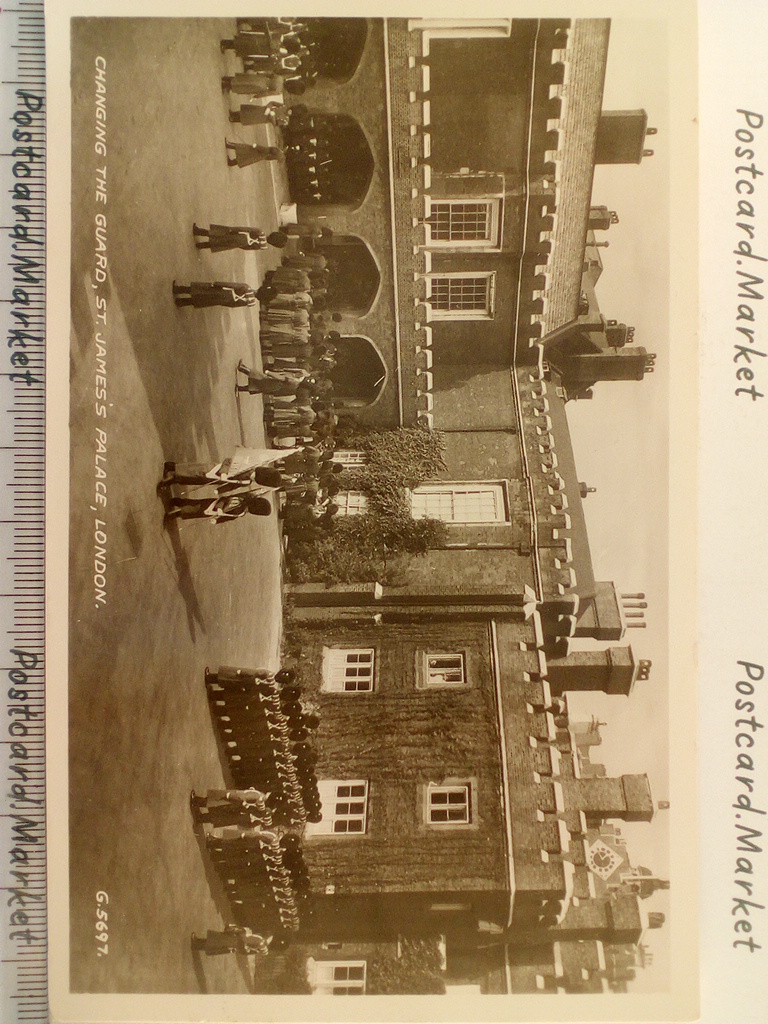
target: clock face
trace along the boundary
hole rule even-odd
[[[608,879],[622,863],[622,858],[599,838],[595,843],[588,848],[587,865],[592,871],[604,880]]]

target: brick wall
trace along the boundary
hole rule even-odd
[[[643,929],[639,900],[636,896],[619,895],[610,897],[600,897],[580,902],[578,906],[571,906],[563,923],[552,930],[551,935],[558,938],[569,938],[610,940],[616,942],[637,942],[641,936]]]
[[[460,365],[436,365],[434,371],[434,413],[436,429],[443,431],[479,430],[498,431],[515,428],[516,422],[513,405],[512,387],[509,369],[500,369],[491,365],[484,350],[480,347],[475,349],[473,356]],[[515,475],[519,475],[519,451],[515,442],[517,464]],[[490,434],[488,439],[503,443],[503,439]],[[472,329],[469,325],[465,330],[471,341]]]
[[[394,305],[391,226],[390,222],[389,159],[384,71],[383,21],[370,18],[368,36],[360,64],[351,81],[340,85],[329,83],[314,86],[299,100],[312,111],[349,114],[355,117],[365,133],[374,156],[375,168],[370,190],[358,209],[341,206],[303,206],[299,208],[299,219],[324,218],[321,222],[331,227],[335,233],[357,235],[369,245],[381,273],[381,284],[378,297],[370,311],[363,316],[345,315],[337,328],[343,334],[369,337],[378,347],[387,365],[389,377],[378,401],[372,406],[360,411],[361,418],[378,426],[393,426],[399,423],[394,321]]]
[[[398,383],[402,386],[404,422],[414,423],[418,406],[415,345],[419,338],[417,325],[426,322],[426,308],[418,303],[426,297],[424,243],[425,193],[439,198],[445,185],[444,173],[462,170],[503,172],[506,176],[502,251],[470,254],[432,250],[432,272],[497,271],[494,317],[484,321],[432,321],[435,361],[439,367],[474,359],[480,346],[485,360],[502,364],[510,357],[523,224],[522,171],[527,129],[534,22],[514,20],[510,40],[433,40],[430,61],[430,91],[423,94],[419,33],[408,33],[406,21],[372,19],[362,61],[350,83],[317,85],[302,98],[311,110],[348,113],[358,120],[369,141],[376,163],[370,192],[357,210],[335,206],[304,208],[302,215],[323,215],[337,232],[360,235],[370,246],[382,273],[382,288],[375,305],[364,317],[345,316],[341,332],[368,336],[382,350],[390,377],[377,403],[359,411],[362,419],[378,426],[398,422]],[[568,21],[543,23],[537,42],[538,56],[532,158],[536,173],[531,184],[527,249],[533,257],[526,262],[521,296],[524,340],[540,332],[541,324],[529,322],[532,315],[542,313],[532,292],[537,289],[537,251],[543,264],[551,244],[540,240],[541,232],[552,229],[553,197],[542,193],[540,177],[547,169],[543,155],[558,145],[557,132],[547,127],[547,120],[560,116],[560,100],[548,94],[563,67],[551,61],[551,49],[566,45]],[[421,98],[429,98],[431,109],[429,132],[432,150],[428,162],[434,176],[431,189],[425,188]],[[390,158],[394,168],[394,221],[398,299],[395,311],[390,174]],[[567,282],[570,294],[579,295],[580,273]],[[589,197],[579,178],[579,202],[588,209]],[[530,362],[533,353],[523,344],[518,353],[519,360]],[[386,95],[384,50],[388,51],[390,90]],[[396,323],[400,336],[400,382],[396,349]],[[391,114],[391,154],[387,123],[388,103]],[[600,76],[599,59],[593,79]]]
[[[320,638],[317,630],[299,631],[293,639],[302,652],[298,661],[305,690],[319,706],[321,724],[317,734],[318,778],[369,780],[368,831],[362,836],[311,837],[305,841],[305,854],[315,888],[322,892],[326,885],[335,885],[337,895],[369,892],[502,890],[505,886],[505,858],[499,790],[500,780],[497,719],[491,682],[487,626],[461,623],[415,626],[328,627]],[[375,690],[371,693],[335,694],[320,691],[322,652],[325,645],[376,649]],[[436,829],[424,823],[425,786],[452,779],[476,781],[476,813],[470,828]],[[423,652],[465,651],[470,686],[460,690],[417,689],[418,665]]]
[[[501,533],[507,531],[511,547],[504,549],[493,548],[481,549],[473,548],[432,550],[413,559],[409,567],[408,592],[485,594],[490,593],[521,593],[525,585],[533,582],[530,558],[518,552],[515,546],[520,534],[511,528],[453,527],[450,534],[457,539],[467,538],[467,543],[477,542],[474,538],[490,537],[489,543],[501,543]]]
[[[532,46],[536,22],[515,19],[509,38],[489,39],[431,39],[430,46],[432,120],[435,136],[432,161],[438,170],[455,170],[462,166],[478,169],[520,172],[525,153],[521,144],[527,111]]]
[[[418,134],[411,135],[410,126],[422,122],[420,102],[411,103],[411,93],[418,97],[421,86],[420,69],[415,62],[421,41],[419,33],[408,33],[406,20],[389,19],[387,23],[389,52],[390,100],[393,158],[395,172],[394,205],[398,283],[398,313],[401,347],[404,423],[409,424],[415,422],[417,412],[415,360],[416,324],[424,320],[416,301],[423,296],[423,283],[415,280],[413,275],[423,269],[421,258],[414,255],[413,249],[419,237],[412,223],[424,214],[422,168],[418,165],[412,166],[413,157],[417,160],[421,151],[421,141]],[[410,68],[412,58],[415,66]]]
[[[519,650],[519,632],[505,623],[499,623],[498,636],[509,781],[516,887],[519,895],[530,892],[538,898],[549,895],[556,897],[565,893],[564,865],[554,857],[546,863],[542,858],[542,850],[553,847],[552,822],[540,821],[537,812],[542,810],[552,815],[556,810],[553,782],[544,778],[537,779],[537,752],[529,740],[540,730],[539,716],[530,712],[526,705],[540,684],[524,681],[523,672],[534,673],[538,668],[532,652]]]
[[[439,479],[456,482],[477,480],[504,483],[507,503],[508,524],[449,526],[446,544],[451,546],[440,550],[432,550],[412,561],[409,572],[409,589],[432,590],[437,593],[456,592],[463,588],[472,593],[522,593],[524,585],[532,580],[529,546],[528,500],[520,479],[519,439],[511,432],[481,429],[477,432],[448,432],[445,436],[445,471]],[[489,375],[485,394],[488,401],[495,394],[504,394],[504,371]],[[482,392],[482,378],[475,377],[465,384],[471,394]]]
[[[509,252],[463,253],[446,253],[434,250],[432,257],[432,273],[456,273],[471,274],[491,271],[495,273],[495,293],[493,315],[491,319],[463,320],[449,320],[435,319],[431,321],[436,364],[461,364],[481,357],[486,362],[509,366],[514,320],[519,257]],[[509,240],[513,246],[519,239],[519,232]]]
[[[560,962],[563,972],[559,981],[566,992],[577,993],[602,993],[603,987],[596,941],[585,941],[571,940],[558,943]]]
[[[501,429],[476,432],[470,430],[445,433],[444,442],[445,479],[480,479],[491,480],[500,478],[515,480],[520,477],[520,453],[518,437]],[[469,396],[479,399],[483,394],[488,402],[496,395],[508,395],[509,371],[497,371],[486,381],[487,391],[483,391],[481,385],[469,392]],[[473,378],[472,385],[476,382],[477,378]]]
[[[512,947],[509,952],[511,993],[533,993],[541,991],[554,992],[556,988],[552,943],[528,945],[524,948]],[[543,989],[541,983],[537,983],[537,976],[544,979]]]

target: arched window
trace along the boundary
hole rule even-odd
[[[367,37],[368,29],[367,20],[363,18],[332,18],[325,17],[303,19],[307,27],[309,39],[311,40],[312,66],[318,77],[329,79],[337,83],[347,82],[354,74],[361,60]]]
[[[336,365],[330,374],[334,386],[333,399],[335,404],[348,407],[367,406],[376,401],[385,386],[388,374],[386,365],[379,351],[373,343],[365,337],[343,336],[332,341],[337,350]]]
[[[289,124],[284,131],[287,147],[287,168],[291,198],[304,205],[336,205],[359,206],[367,195],[373,176],[375,161],[368,140],[359,123],[351,115],[314,113],[301,106],[294,109]]]
[[[379,268],[368,245],[359,237],[352,235],[335,235],[315,247],[326,257],[330,273],[327,288],[327,305],[329,309],[362,316],[370,310],[377,296],[381,279]]]

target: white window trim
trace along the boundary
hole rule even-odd
[[[421,653],[421,686],[425,689],[464,689],[468,687],[467,668],[467,658],[465,650],[457,650],[447,651],[432,650]],[[461,662],[461,681],[433,680],[430,674],[429,662],[431,658],[459,658]]]
[[[357,469],[366,465],[368,460],[367,453],[361,450],[340,449],[333,452],[332,462],[342,465],[346,469]]]
[[[467,779],[460,780],[448,780],[438,785],[429,784],[425,789],[425,822],[430,829],[464,829],[476,827],[476,781]],[[466,801],[465,805],[468,821],[432,821],[432,815],[433,807],[432,796],[439,793],[454,792],[462,789],[466,791]]]
[[[476,522],[447,520],[440,520],[448,526],[460,527],[465,526],[486,526],[490,527],[510,525],[510,507],[508,490],[505,481],[499,481],[471,480],[469,481],[444,481],[437,483],[424,484],[407,492],[407,498],[413,508],[413,494],[419,492],[423,493],[429,490],[433,492],[443,491],[454,488],[469,488],[478,489],[483,487],[499,489],[503,508],[503,518]]]
[[[375,648],[352,648],[324,647],[322,654],[322,677],[321,692],[338,693],[346,695],[364,694],[373,692],[375,686],[376,654]],[[370,654],[370,686],[366,688],[347,689],[345,671],[348,665],[348,659],[350,655]]]
[[[423,276],[425,280],[430,281],[436,279],[487,278],[488,282],[488,307],[484,310],[447,310],[439,309],[432,305],[429,293],[424,303],[427,309],[427,320],[447,320],[451,321],[466,320],[490,320],[494,319],[495,299],[495,287],[496,271],[464,271],[455,272],[431,273]],[[431,293],[431,284],[428,289]]]
[[[501,224],[502,196],[475,196],[442,198],[427,196],[427,216],[425,225],[427,236],[427,244],[430,248],[472,250],[498,250],[501,245]],[[442,239],[434,238],[432,232],[433,225],[428,222],[429,218],[433,216],[432,205],[468,205],[473,204],[485,204],[490,206],[490,235],[484,239]]]
[[[471,20],[439,19],[409,19],[408,24],[408,32],[417,30],[423,32],[424,38],[473,38],[496,37],[510,37],[510,31],[511,19],[476,19]]]
[[[347,490],[343,491],[339,491],[332,501],[339,506],[336,514],[340,516],[359,515],[366,514],[368,509],[368,497],[364,492],[356,490]],[[350,499],[354,503],[350,506]]]
[[[325,807],[322,820],[318,822],[306,822],[305,831],[306,838],[318,837],[337,839],[354,838],[366,835],[369,788],[368,780],[359,779],[319,779],[318,783],[321,805]],[[337,818],[335,805],[331,814],[330,807],[339,802],[343,803],[352,802],[357,803],[362,802],[364,806],[362,814],[341,814]],[[354,831],[335,831],[336,821],[361,820],[363,829]],[[340,787],[364,786],[364,794],[360,796],[340,796],[338,792]]]
[[[345,988],[354,988],[359,990],[360,994],[365,994],[367,975],[367,960],[317,960],[311,957],[308,963],[308,979],[314,995],[348,995],[349,993],[338,993],[334,991],[334,987]],[[335,979],[333,976],[337,968],[362,968],[363,976],[362,981],[345,979]]]

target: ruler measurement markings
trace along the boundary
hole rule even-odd
[[[12,467],[12,519],[1,522],[12,527],[13,554],[6,561],[6,582],[0,595],[12,608],[9,648],[24,650],[29,663],[23,703],[34,716],[25,722],[24,743],[26,747],[24,794],[32,800],[44,800],[45,788],[43,645],[45,616],[43,560],[44,538],[44,380],[44,311],[45,247],[39,244],[45,225],[45,139],[42,113],[37,113],[28,129],[28,140],[38,159],[29,160],[29,173],[23,182],[32,194],[26,198],[27,216],[25,222],[34,242],[11,242],[12,256],[1,273],[0,301],[5,307],[9,288],[19,264],[15,256],[33,258],[39,263],[39,282],[23,282],[29,303],[26,307],[26,328],[41,336],[40,342],[27,348],[29,373],[38,378],[22,391],[14,382],[12,402],[5,412],[12,424],[12,444],[2,446]],[[38,845],[28,853],[24,891],[42,899],[24,910],[34,943],[11,942],[6,929],[0,929],[0,953],[4,953],[3,970],[5,1018],[40,1024],[47,1019],[46,899],[45,822],[41,810],[15,806],[11,799],[8,818],[12,820],[20,814],[34,823]],[[0,10],[0,18],[5,18],[0,45],[3,49],[4,88],[20,87],[44,97],[44,20],[42,0],[21,0],[17,7]],[[2,741],[3,749],[9,752],[8,781],[12,784],[19,780],[12,772],[15,738]],[[8,195],[5,210],[0,199],[0,220],[14,219]],[[6,225],[0,231],[11,232]]]

